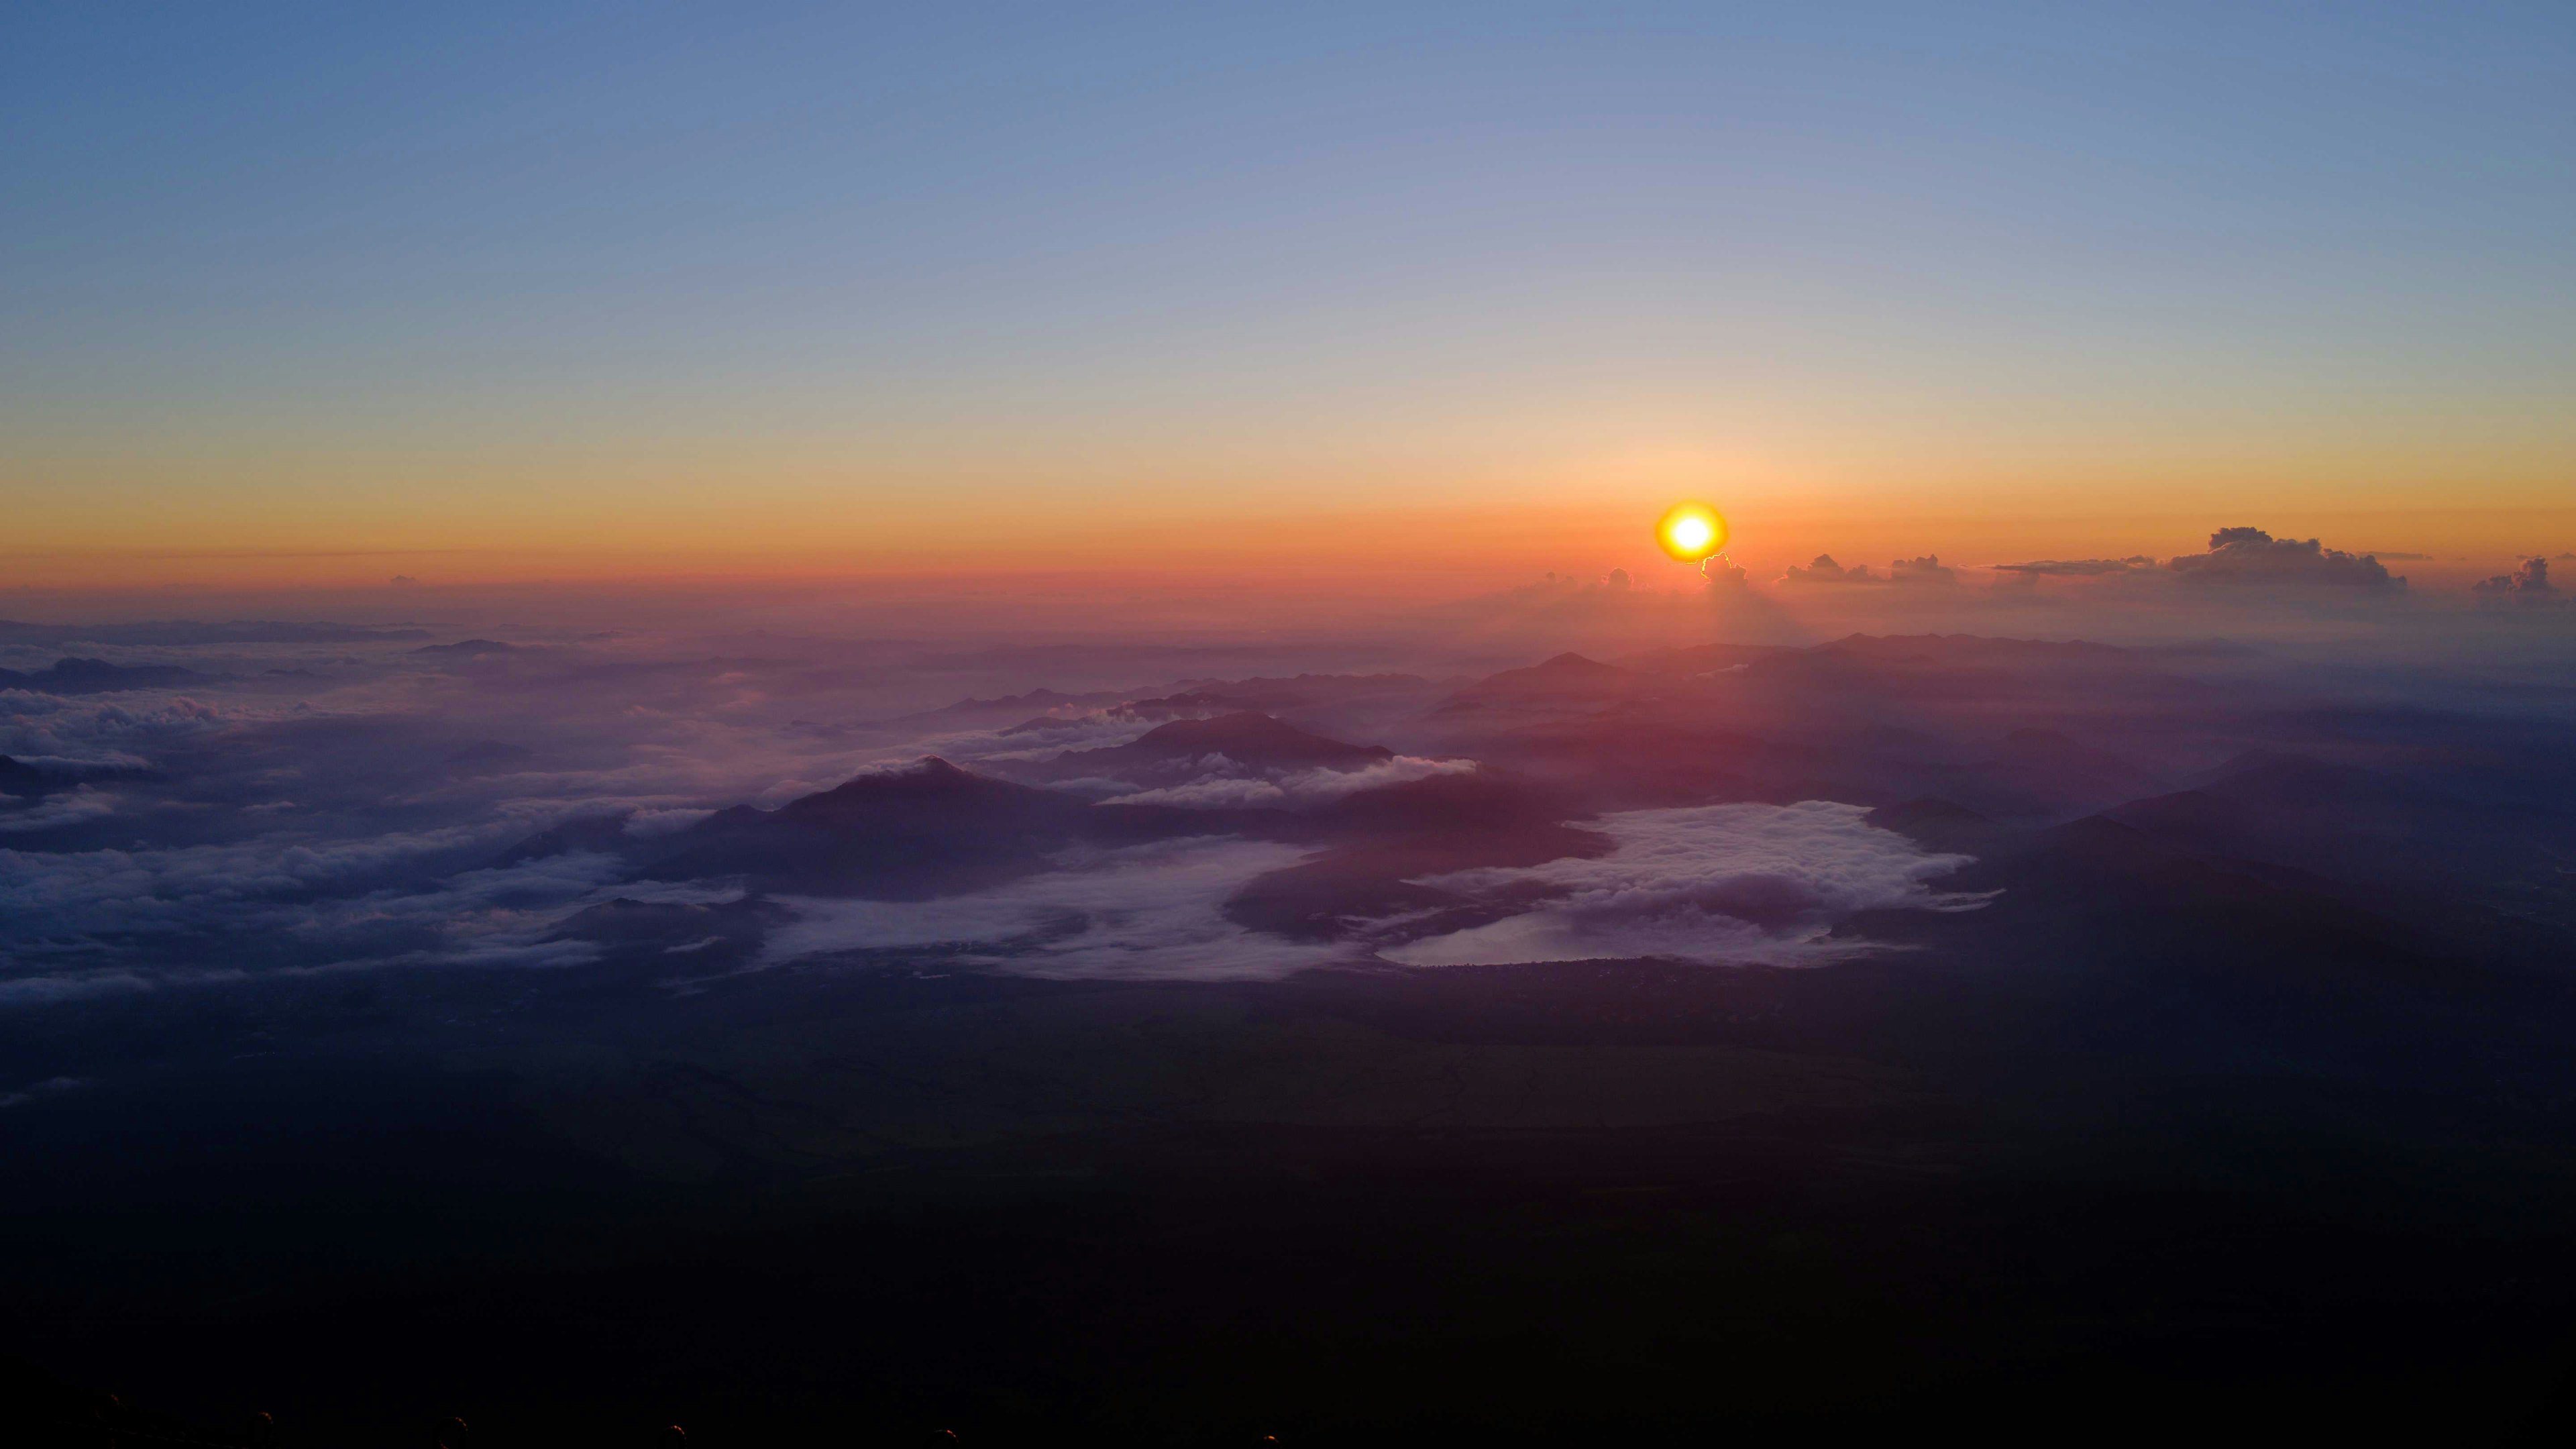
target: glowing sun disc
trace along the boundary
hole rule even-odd
[[[1695,502],[1685,502],[1676,505],[1663,516],[1656,528],[1657,541],[1670,557],[1681,562],[1700,562],[1719,552],[1726,545],[1727,529],[1723,520],[1711,507]]]

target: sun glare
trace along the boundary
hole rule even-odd
[[[1676,505],[1664,515],[1657,527],[1658,542],[1668,555],[1680,562],[1700,562],[1718,552],[1726,542],[1726,529],[1723,519],[1712,509],[1695,501]]]

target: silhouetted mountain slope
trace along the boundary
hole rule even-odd
[[[516,652],[520,647],[498,641],[476,638],[445,644],[424,646],[410,651],[413,655],[437,658],[476,658]]]
[[[1690,675],[1745,668],[1754,661],[1794,651],[1794,646],[1716,643],[1657,650],[1623,657],[1610,662],[1616,665],[1645,673],[1673,675]]]
[[[2031,833],[1988,835],[1978,859],[1942,883],[1948,889],[1995,893],[1981,910],[1949,916],[1887,914],[1871,918],[1861,929],[1901,940],[1942,943],[1989,968],[2074,973],[2133,986],[2142,980],[2195,994],[2214,991],[2221,996],[2428,986],[2443,979],[2440,950],[2402,923],[2357,908],[2333,894],[2328,883],[2189,854],[2108,817],[2096,816]],[[1874,813],[1872,819],[1938,849],[1946,841],[1970,849],[1977,829],[1934,801]]]
[[[986,699],[970,697],[936,709],[900,716],[886,723],[896,725],[968,724],[996,719],[1022,719],[1034,713],[1101,708],[1119,703],[1128,696],[1112,691],[1065,693],[1044,687],[1019,694]]]
[[[1665,715],[1638,718],[1620,714],[1525,725],[1469,740],[1469,753],[1569,791],[1594,808],[1630,808],[1758,798],[1768,783],[1820,773],[1827,762],[1811,751]]]
[[[1293,839],[1313,832],[1280,813],[1260,810],[1197,810],[1144,805],[1094,804],[1072,795],[977,774],[934,756],[907,767],[871,773],[767,812],[747,805],[727,808],[678,833],[634,840],[618,819],[575,821],[523,843],[509,858],[522,859],[560,849],[605,849],[626,857],[644,878],[669,880],[741,878],[757,890],[911,900],[984,888],[1049,867],[1053,853],[1076,844],[1116,848],[1183,836],[1236,834]]]
[[[1905,835],[1937,852],[1982,854],[2010,837],[2005,829],[1980,814],[1949,801],[1930,797],[1922,797],[1869,811],[1866,823]]]
[[[1457,692],[1439,706],[1437,713],[1444,715],[1477,710],[1547,707],[1558,708],[1580,703],[1605,703],[1654,687],[1653,677],[1568,651],[1529,667],[1501,671]]]
[[[1999,743],[1992,757],[1960,769],[1961,789],[1993,813],[2024,819],[2042,819],[2094,813],[2159,789],[2163,784],[2155,774],[2109,752],[2085,744],[2057,730],[2025,727],[2010,731]]]
[[[1354,674],[1306,674],[1289,677],[1258,676],[1239,679],[1195,679],[1182,682],[1193,692],[1209,692],[1252,701],[1252,707],[1267,712],[1312,705],[1337,704],[1375,696],[1402,695],[1426,689],[1431,682],[1418,676],[1398,673]]]
[[[529,837],[508,848],[493,863],[499,868],[576,851],[623,853],[635,844],[625,829],[629,816],[622,813],[578,816]]]
[[[909,900],[984,886],[1036,868],[1047,854],[1085,836],[1086,802],[1054,792],[973,774],[935,756],[909,767],[870,774],[765,813],[741,807],[717,813],[655,849],[646,873],[664,879],[746,876],[771,889]]]
[[[1825,657],[1868,662],[1873,664],[1953,667],[1972,663],[2120,668],[2139,657],[2135,650],[2081,640],[2056,641],[1975,635],[1873,635],[1856,633],[1804,650],[1808,657]]]
[[[2281,752],[2261,751],[2235,760],[2206,776],[2197,788],[2130,802],[2108,812],[2109,817],[2178,849],[2199,855],[2259,861],[2355,883],[2402,872],[2415,877],[2442,869],[2440,859],[2424,858],[2448,821],[2443,803],[2406,783],[2369,770]]]
[[[1238,764],[1258,768],[1311,768],[1356,769],[1393,758],[1393,752],[1383,747],[1350,744],[1309,733],[1262,713],[1243,711],[1213,718],[1174,720],[1125,745],[1063,754],[1051,763],[1060,772],[1118,775],[1120,769],[1184,762],[1219,754]]]
[[[1248,927],[1306,940],[1336,937],[1359,919],[1456,907],[1463,901],[1449,892],[1416,883],[1416,878],[1481,867],[1525,866],[1569,856],[1596,857],[1613,847],[1608,837],[1565,821],[1575,809],[1562,794],[1481,770],[1474,774],[1436,776],[1352,794],[1309,817],[1329,847],[1299,864],[1254,879],[1225,905],[1228,918]]]

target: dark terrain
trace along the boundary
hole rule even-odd
[[[6,1339],[20,1423],[81,1422],[53,1442],[97,1443],[96,1395],[122,1394],[128,1429],[230,1435],[267,1410],[282,1444],[415,1445],[455,1414],[486,1444],[635,1444],[677,1421],[695,1444],[1140,1442],[1704,1442],[1714,1434],[1974,1432],[2015,1441],[2256,1437],[2555,1442],[2576,1427],[2576,1019],[2563,698],[2400,710],[2226,684],[2233,663],[2011,640],[1851,640],[1811,650],[1543,663],[1428,701],[1398,745],[1487,763],[1303,806],[1199,812],[1093,802],[1026,781],[1099,772],[1079,751],[970,770],[939,761],[641,838],[604,815],[529,837],[505,864],[614,853],[637,884],[733,871],[753,886],[736,902],[609,899],[554,927],[595,959],[542,969],[300,970],[0,1013],[0,1054],[27,1084],[5,1119]],[[847,950],[745,970],[799,888],[900,902],[1018,881],[1061,849],[1224,829],[1310,852],[1225,903],[1230,920],[1281,937],[1330,940],[1356,920],[1468,909],[1419,878],[1463,866],[1599,856],[1601,811],[1819,795],[1873,806],[1872,823],[1969,860],[1940,882],[1979,908],[1866,912],[1832,928],[1880,950],[1800,970],[1621,959],[1412,971],[1358,963],[1262,981],[1035,980],[975,965],[951,949]],[[1376,767],[1394,758],[1275,693],[1248,714],[1217,680],[1204,708],[1097,754],[1145,771],[1231,749],[1251,768]],[[473,745],[476,769],[520,769],[519,753]]]

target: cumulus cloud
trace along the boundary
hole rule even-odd
[[[2318,540],[2276,539],[2263,529],[2248,527],[2221,528],[2210,536],[2208,553],[2176,556],[2166,566],[2191,581],[2214,584],[2317,586],[2369,590],[2402,589],[2405,579],[2393,576],[2373,557],[2323,548]]]
[[[1844,568],[1828,554],[1820,554],[1807,566],[1790,566],[1778,581],[1785,584],[1877,583],[1885,581],[1871,573],[1866,564]]]
[[[1956,570],[1941,563],[1935,553],[1892,560],[1885,574],[1874,573],[1866,563],[1843,567],[1830,554],[1820,554],[1806,566],[1790,566],[1778,582],[1795,585],[1828,584],[1870,584],[1946,585],[1957,582]]]
[[[2493,576],[2472,585],[2472,592],[2485,598],[2499,598],[2522,602],[2546,601],[2559,592],[2549,577],[2549,559],[2533,557],[2524,561],[2513,574]]]
[[[1471,760],[1399,756],[1351,771],[1319,767],[1301,770],[1260,772],[1239,765],[1220,754],[1197,761],[1199,773],[1187,783],[1119,793],[1103,803],[1164,805],[1187,808],[1301,808],[1328,803],[1360,791],[1437,776],[1472,773],[1477,767]]]
[[[799,918],[773,932],[764,948],[763,962],[776,963],[835,952],[909,950],[1016,974],[1055,978],[1211,980],[1275,978],[1348,955],[1347,948],[1292,942],[1242,929],[1223,916],[1222,903],[1256,877],[1296,863],[1303,853],[1288,846],[1198,837],[1085,856],[1067,856],[1061,869],[991,890],[914,903],[783,897]]]
[[[1385,948],[1380,955],[1399,964],[1434,966],[1658,956],[1709,963],[1803,965],[1848,956],[1866,946],[1826,939],[1835,923],[1862,909],[1966,909],[1985,898],[1939,892],[1929,883],[1968,862],[1965,856],[1925,854],[1905,837],[1866,824],[1862,807],[1811,800],[1792,806],[1736,804],[1627,812],[1603,817],[1597,827],[1618,842],[1611,854],[1595,859],[1563,859],[1528,868],[1475,870],[1434,878],[1423,883],[1494,902],[1539,897],[1541,904],[1498,921]]]

